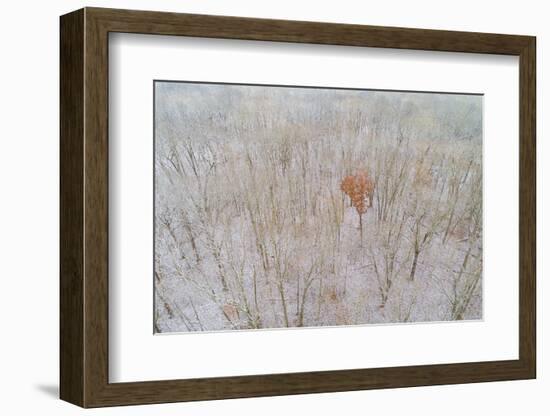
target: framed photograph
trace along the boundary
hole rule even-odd
[[[60,398],[83,407],[92,407],[527,379],[536,378],[536,316],[535,37],[91,8],[61,16],[61,213]]]

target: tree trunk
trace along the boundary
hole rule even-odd
[[[286,327],[289,327],[289,321],[287,307],[284,291],[283,285],[280,281],[277,286],[278,286],[280,296],[282,304],[284,317],[284,322]]]
[[[420,251],[419,250],[415,250],[413,260],[412,266],[410,274],[410,280],[413,281],[414,281],[417,265],[419,255]]]
[[[360,237],[360,241],[361,247],[363,244],[363,233],[362,218],[362,214],[359,214],[359,219]]]

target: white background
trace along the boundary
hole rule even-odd
[[[309,45],[116,34],[110,40],[110,135],[109,139],[110,205],[110,270],[109,279],[110,381],[119,382],[344,369],[518,359],[518,275],[510,271],[518,270],[518,194],[511,195],[510,190],[519,187],[518,120],[518,58],[502,56]],[[484,264],[483,281],[483,321],[426,323],[411,325],[378,325],[299,329],[159,335],[153,337],[153,226],[153,137],[153,79],[240,82],[408,90],[483,93]],[[501,238],[504,229],[508,238]]]
[[[545,415],[550,407],[547,393],[550,386],[550,365],[544,352],[548,331],[542,331],[548,315],[544,304],[550,297],[544,278],[547,262],[543,255],[544,242],[550,237],[549,223],[540,216],[549,203],[543,184],[547,182],[549,169],[542,166],[550,162],[550,147],[545,142],[544,132],[545,104],[550,95],[545,76],[545,62],[550,53],[550,34],[544,2],[464,1],[459,2],[417,1],[356,2],[352,0],[299,2],[283,0],[262,2],[237,0],[223,2],[211,0],[179,1],[54,1],[47,2],[14,2],[5,4],[1,14],[2,76],[1,124],[3,146],[0,155],[0,182],[3,198],[0,208],[0,248],[2,268],[1,315],[3,332],[0,346],[1,392],[0,408],[4,414],[80,414],[80,409],[57,400],[58,370],[58,28],[58,15],[85,5],[310,20],[538,35],[538,204],[539,220],[538,249],[539,363],[538,380],[361,392],[162,405],[87,411],[88,414],[194,414],[317,414],[396,414],[405,412],[410,415],[518,414]]]

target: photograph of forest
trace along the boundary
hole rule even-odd
[[[154,333],[161,333],[476,320],[483,318],[482,285],[482,132],[483,95],[164,81],[154,81],[154,103]]]

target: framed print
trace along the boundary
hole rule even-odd
[[[61,16],[61,383],[60,398],[83,407],[92,407],[526,379],[536,377],[535,172],[535,37],[90,8]]]

